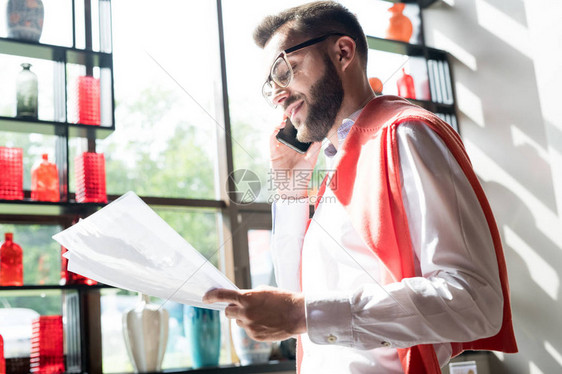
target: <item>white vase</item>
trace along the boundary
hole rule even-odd
[[[134,308],[127,311],[123,314],[123,332],[125,342],[130,359],[135,371],[139,373],[148,372],[160,371],[166,348],[168,336],[168,325],[169,315],[167,311],[160,306],[150,303],[149,296],[139,293],[139,302]]]
[[[271,342],[259,342],[254,340],[249,337],[244,329],[236,324],[236,320],[232,319],[231,322],[231,335],[235,351],[242,365],[258,364],[263,363],[267,363],[271,354],[273,343]]]

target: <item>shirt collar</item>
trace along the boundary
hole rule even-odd
[[[341,124],[337,130],[338,146],[341,146],[345,140],[355,122],[359,116],[363,108],[361,108],[350,115],[349,117],[344,119]],[[330,143],[324,150],[325,155],[330,158],[336,155],[337,151],[336,147]]]

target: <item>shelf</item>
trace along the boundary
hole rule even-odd
[[[68,137],[81,137],[85,138],[89,136],[93,135],[98,139],[104,139],[114,132],[114,126],[101,126],[78,124],[63,122],[39,120],[31,119],[0,116],[0,131],[10,132],[33,133],[48,135],[64,135],[67,127],[68,129]]]
[[[56,290],[81,290],[94,289],[109,288],[113,288],[113,287],[101,284],[100,284],[90,286],[88,285],[34,285],[12,286],[0,286],[0,294],[4,291],[10,291],[10,292],[19,290],[24,291],[34,291],[41,290],[45,291]]]
[[[284,361],[270,361],[270,363],[249,365],[222,365],[218,367],[212,367],[196,369],[170,369],[148,374],[160,374],[164,373],[169,374],[240,374],[276,373],[296,372],[296,362],[293,360],[288,360]]]
[[[87,60],[95,66],[108,67],[112,67],[112,56],[110,53],[98,52],[54,45],[43,44],[22,40],[7,38],[0,38],[0,49],[1,53],[10,55],[41,59],[53,61],[64,61],[75,64],[85,65]]]
[[[82,212],[91,212],[106,205],[105,203],[78,203],[74,201],[64,202],[47,202],[24,199],[25,200],[0,200],[0,220],[2,215],[42,216],[56,216],[73,213],[76,214]]]
[[[430,59],[443,60],[447,60],[448,54],[447,52],[436,48],[424,47],[422,45],[414,44],[372,36],[366,35],[368,47],[370,49],[382,51],[416,57],[426,57]]]
[[[411,56],[424,56],[424,49],[422,45],[412,44],[400,41],[386,39],[367,35],[367,40],[368,48],[371,49],[388,52]]]

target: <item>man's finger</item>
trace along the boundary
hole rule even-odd
[[[231,304],[240,304],[239,300],[240,292],[236,290],[224,289],[218,288],[208,291],[203,297],[203,302],[208,303],[225,302]]]
[[[230,304],[229,306],[225,308],[225,316],[229,319],[236,319],[240,318],[241,310],[242,309],[238,306],[234,304]]]

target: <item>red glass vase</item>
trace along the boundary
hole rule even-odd
[[[5,233],[5,242],[0,247],[0,286],[23,286],[23,252],[21,247],[17,244],[13,242],[13,233]]]
[[[68,263],[68,259],[63,256],[68,250],[63,246],[61,246],[61,257],[62,255],[61,263],[61,274],[60,285],[87,285],[91,286],[97,284],[97,281],[91,279],[78,274],[72,272],[67,269]]]
[[[3,338],[1,334],[0,336],[0,374],[6,374],[6,368],[4,352],[4,347]]]
[[[0,199],[13,200],[22,200],[24,196],[23,189],[23,150],[19,148],[0,147]]]
[[[75,158],[76,197],[76,202],[96,202],[107,203],[105,171],[105,161],[104,154],[100,153],[86,152]]]
[[[77,83],[77,101],[78,123],[92,125],[100,125],[100,80],[90,76],[79,76]]]
[[[389,23],[386,32],[386,38],[405,42],[409,42],[413,32],[413,27],[412,23],[407,16],[403,14],[405,7],[405,3],[395,3],[388,11],[392,14],[389,20]]]
[[[57,315],[55,316],[41,316],[32,321],[32,327],[31,349],[30,360],[30,372],[35,373],[47,374],[54,373],[61,373],[65,372],[63,342],[63,329],[62,316]]]
[[[32,168],[31,187],[31,199],[41,201],[46,201],[57,202],[60,200],[58,171],[56,165],[48,161],[48,155],[43,153],[41,162],[37,164]]]
[[[397,81],[398,95],[405,98],[416,99],[416,95],[415,90],[414,81],[412,76],[406,73],[404,68],[402,68],[402,75]]]

